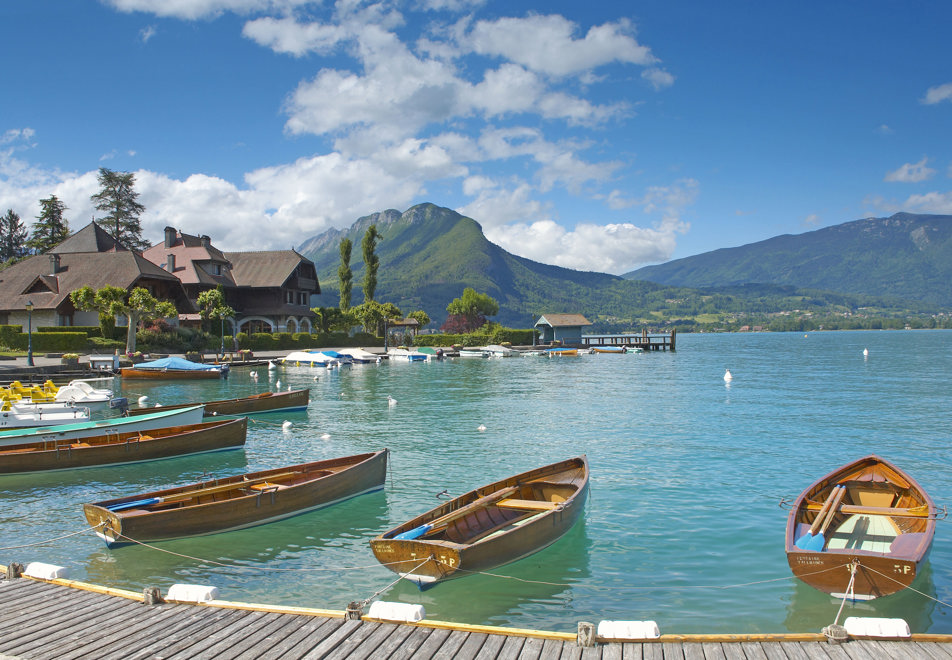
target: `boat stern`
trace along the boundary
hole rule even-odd
[[[97,536],[104,540],[109,548],[126,542],[122,540],[122,521],[114,512],[110,511],[106,508],[93,504],[84,504],[83,507],[84,514],[90,527],[93,528]]]
[[[441,543],[433,543],[377,537],[370,542],[371,548],[378,561],[388,569],[424,588],[449,577],[460,568],[460,555],[458,549],[449,544]]]

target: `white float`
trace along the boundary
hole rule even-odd
[[[39,562],[30,562],[27,566],[23,573],[23,575],[40,579],[49,580],[69,577],[69,569],[65,567]]]
[[[621,639],[625,640],[646,639],[654,639],[660,637],[660,631],[656,621],[616,621],[604,620],[599,622],[596,634],[597,638],[606,639]]]
[[[219,591],[217,587],[205,585],[173,584],[169,589],[165,599],[170,601],[191,602],[205,602],[217,599]]]
[[[890,638],[911,637],[911,632],[908,624],[904,619],[896,618],[854,617],[848,617],[844,623],[844,627],[849,635],[853,637],[886,637]]]
[[[395,622],[405,622],[410,623],[419,621],[425,618],[425,610],[422,605],[405,603],[379,601],[375,601],[371,605],[367,614],[368,617],[383,620]]]

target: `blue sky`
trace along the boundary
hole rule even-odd
[[[136,173],[145,238],[158,242],[166,225],[210,237],[225,250],[288,248],[331,227],[345,227],[364,214],[429,201],[477,219],[489,239],[512,252],[544,263],[621,274],[639,266],[897,211],[952,214],[952,4],[883,1],[814,3],[704,2],[465,2],[461,0],[411,0],[392,2],[280,0],[7,0],[0,7],[0,213],[11,207],[29,225],[39,213],[39,200],[55,194],[66,203],[70,229],[79,230],[97,215],[90,201],[99,167]]]

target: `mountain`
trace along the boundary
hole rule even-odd
[[[516,327],[529,327],[542,313],[575,312],[597,315],[597,310],[627,307],[625,300],[637,301],[647,292],[664,288],[607,274],[577,271],[543,264],[511,254],[486,239],[478,223],[449,209],[430,204],[420,204],[404,212],[388,210],[360,218],[348,229],[327,231],[310,239],[297,248],[300,253],[314,261],[323,292],[323,306],[336,306],[339,301],[337,270],[340,264],[339,244],[344,237],[353,242],[351,265],[354,276],[353,305],[362,302],[363,260],[361,242],[368,227],[374,223],[381,238],[375,248],[380,261],[375,299],[393,303],[405,313],[423,308],[437,325],[446,319],[446,306],[468,286],[493,298],[500,304],[500,312],[493,320]]]
[[[478,223],[449,209],[426,203],[403,212],[388,210],[362,217],[346,230],[329,230],[304,242],[297,251],[314,261],[322,289],[321,306],[337,307],[339,300],[340,241],[346,237],[352,241],[353,304],[361,304],[364,267],[361,242],[368,227],[373,224],[381,236],[374,251],[380,261],[375,300],[394,303],[405,314],[422,308],[438,327],[447,318],[446,306],[468,286],[497,300],[500,310],[493,320],[511,327],[529,327],[543,313],[581,313],[594,323],[591,332],[608,332],[674,323],[685,328],[733,328],[783,317],[783,323],[773,327],[796,329],[788,324],[791,311],[799,317],[853,319],[858,310],[895,319],[914,314],[929,316],[937,305],[894,298],[885,286],[881,295],[849,294],[835,292],[845,276],[826,280],[827,290],[809,288],[804,284],[772,284],[770,264],[789,263],[788,270],[798,269],[800,261],[809,262],[803,273],[827,267],[850,272],[846,265],[858,263],[871,270],[873,262],[891,263],[890,240],[875,248],[856,237],[857,230],[842,230],[842,235],[828,234],[811,249],[799,245],[797,236],[774,239],[791,247],[752,261],[761,266],[760,279],[750,279],[739,273],[733,277],[713,278],[705,289],[669,285],[594,272],[583,272],[540,263],[513,255],[487,240]],[[942,250],[939,232],[925,226],[915,234],[926,252]],[[813,253],[829,247],[826,240],[835,240],[840,247],[826,259],[814,258]],[[903,281],[896,263],[895,282]]]
[[[947,307],[952,304],[952,216],[898,213],[887,218],[867,218],[797,235],[784,235],[738,247],[721,249],[657,265],[644,267],[624,275],[627,279],[646,280],[665,285],[696,288],[733,286],[751,283],[764,283],[864,295],[894,297]]]

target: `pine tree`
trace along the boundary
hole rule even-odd
[[[338,270],[338,274],[340,287],[340,299],[339,310],[346,311],[350,308],[353,283],[353,274],[350,266],[350,262],[352,250],[352,243],[350,239],[344,238],[340,244],[340,252],[341,262]]]
[[[0,216],[0,262],[5,262],[22,257],[27,252],[26,243],[28,233],[19,216],[19,215],[9,208],[5,216]]]
[[[379,258],[375,253],[376,243],[380,235],[377,231],[376,225],[370,225],[365,234],[362,240],[362,249],[365,266],[365,273],[363,286],[363,290],[365,298],[365,303],[373,301],[377,282],[377,273],[379,265]]]
[[[33,226],[33,232],[26,245],[36,253],[43,253],[55,247],[69,236],[69,227],[63,212],[68,208],[53,194],[49,198],[40,200],[41,212]]]
[[[104,227],[111,231],[114,238],[130,250],[141,251],[149,247],[149,243],[141,238],[142,229],[139,217],[145,211],[145,207],[137,201],[139,194],[134,190],[135,178],[131,172],[118,172],[100,167],[98,181],[102,189],[99,193],[91,196],[97,210],[107,212],[102,219]]]

